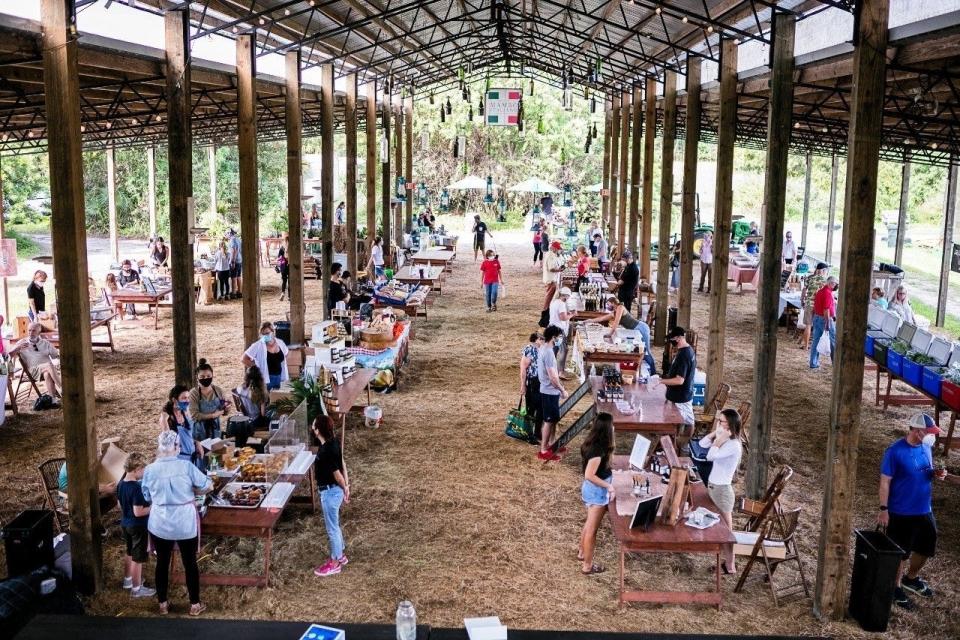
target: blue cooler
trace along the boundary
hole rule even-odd
[[[890,373],[899,377],[902,377],[902,370],[904,357],[891,348],[887,350],[887,357],[886,366]]]
[[[943,379],[943,374],[947,371],[946,366],[951,362],[955,345],[944,339],[937,337],[931,340],[927,355],[935,360],[936,364],[923,367],[922,378],[922,390],[939,400],[941,396],[941,390]]]
[[[864,351],[865,355],[872,358],[874,354],[874,348],[875,338],[868,333],[865,338],[865,342]]]
[[[941,389],[943,378],[942,373],[947,369],[940,367],[924,367],[922,374],[922,390],[939,400],[941,396]]]
[[[705,405],[706,381],[706,373],[698,369],[695,374],[693,388],[693,395],[692,402],[693,406],[699,406],[701,407]]]
[[[907,357],[904,357],[902,361],[902,378],[916,388],[922,388],[923,372],[923,366]]]

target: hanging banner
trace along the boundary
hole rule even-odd
[[[486,92],[485,109],[485,121],[487,125],[500,126],[517,126],[519,119],[519,108],[523,90],[499,88],[500,89],[490,89]]]
[[[17,248],[15,239],[4,239],[0,241],[0,277],[12,277],[17,276]]]

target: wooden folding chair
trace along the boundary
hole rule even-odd
[[[59,489],[59,477],[61,470],[65,463],[65,458],[52,458],[38,465],[38,472],[44,493],[44,499],[47,505],[55,514],[55,522],[58,532],[67,532],[69,528],[69,512],[65,501]]]
[[[744,521],[739,530],[751,532],[757,532],[772,514],[778,514],[783,512],[779,502],[779,498],[794,472],[790,466],[784,465],[771,482],[761,500],[757,501],[742,497],[734,512],[734,517]]]
[[[714,396],[706,403],[699,415],[695,415],[694,433],[694,437],[708,431],[712,428],[717,413],[724,408],[729,397],[731,386],[726,383],[720,383]]]
[[[29,400],[31,389],[36,393],[38,397],[42,394],[37,381],[32,375],[21,354],[17,354],[17,362],[20,368],[20,372],[15,393],[15,402],[19,402],[22,385],[26,382],[28,383],[27,389],[26,400]]]
[[[753,547],[751,554],[734,590],[740,593],[753,566],[762,559],[765,571],[764,580],[768,583],[776,606],[781,598],[799,595],[801,589],[805,597],[810,596],[803,568],[795,538],[801,507],[777,514],[768,520]],[[774,576],[776,570],[780,565],[789,562],[795,562],[799,579],[789,584],[779,586],[775,583]]]

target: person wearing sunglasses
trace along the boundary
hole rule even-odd
[[[35,380],[42,380],[46,394],[54,398],[60,398],[62,387],[59,359],[60,355],[58,350],[47,340],[41,336],[42,328],[40,322],[31,322],[28,327],[28,336],[20,340],[11,351],[11,357],[20,355],[25,366]]]

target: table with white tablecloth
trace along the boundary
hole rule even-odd
[[[793,291],[789,292],[781,291],[779,296],[778,317],[782,317],[788,305],[800,309],[801,305],[802,296],[800,291]]]

